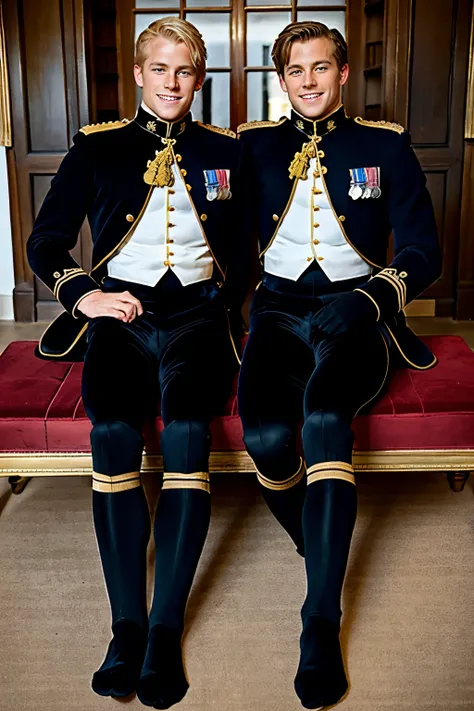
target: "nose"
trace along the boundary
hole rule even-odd
[[[316,77],[314,73],[310,70],[307,70],[304,75],[304,82],[303,87],[306,88],[310,88],[315,86],[317,82],[316,81]]]
[[[169,73],[166,78],[165,84],[165,88],[169,90],[173,90],[177,88],[178,83],[177,76],[173,73]]]

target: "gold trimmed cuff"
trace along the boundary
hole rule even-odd
[[[102,474],[94,471],[92,475],[92,490],[103,493],[116,493],[133,489],[141,486],[140,476],[140,472],[131,472],[113,476]]]
[[[355,485],[354,469],[352,465],[348,464],[347,462],[333,461],[312,465],[308,470],[307,484],[309,485],[318,481],[332,479],[343,480]]]
[[[77,319],[78,315],[76,314],[76,310],[79,304],[84,298],[90,294],[103,291],[101,289],[97,288],[87,292],[80,297],[76,302],[73,307],[71,312],[73,317]]]
[[[373,303],[377,311],[377,317],[376,321],[378,322],[380,320],[381,312],[380,314],[380,309],[377,303],[373,297],[361,288],[357,288],[353,290],[362,293],[370,299]]]
[[[406,306],[407,298],[407,287],[402,278],[408,274],[405,272],[401,272],[400,276],[395,269],[387,268],[377,274],[372,278],[381,278],[388,282],[393,287],[397,293],[399,312]]]
[[[210,493],[210,488],[209,473],[207,472],[179,473],[175,472],[163,472],[163,483],[162,490],[181,489],[188,489],[201,490]]]
[[[301,457],[300,459],[300,464],[296,473],[287,479],[282,481],[275,481],[268,478],[263,475],[257,470],[257,478],[260,484],[265,488],[275,491],[282,491],[287,490],[297,485],[303,477],[305,473],[305,466]]]
[[[68,282],[72,279],[82,275],[87,275],[83,269],[78,267],[78,268],[65,269],[63,275],[56,280],[53,290],[53,293],[56,299],[59,300],[59,292],[64,283]]]

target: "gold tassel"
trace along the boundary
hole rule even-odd
[[[316,147],[312,140],[308,143],[304,144],[301,151],[296,153],[289,167],[289,173],[290,179],[297,178],[295,179],[307,180],[307,175],[309,164],[309,160],[315,157],[316,153]]]
[[[171,146],[176,142],[172,139],[162,139],[168,145],[161,151],[156,153],[156,157],[152,162],[150,159],[147,163],[147,170],[143,177],[146,184],[158,187],[171,186],[175,183],[171,167],[174,159]]]

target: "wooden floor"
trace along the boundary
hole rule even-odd
[[[417,317],[408,319],[409,326],[417,333],[421,335],[445,334],[458,335],[462,336],[471,348],[474,349],[474,321],[457,321],[447,318]],[[18,323],[10,321],[0,321],[0,352],[11,342],[17,340],[38,340],[47,326],[47,322],[27,323]]]

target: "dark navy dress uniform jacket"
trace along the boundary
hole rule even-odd
[[[107,263],[131,236],[146,208],[152,189],[143,179],[149,161],[165,147],[160,138],[166,134],[177,141],[173,148],[197,215],[214,261],[214,280],[224,283],[223,294],[229,308],[239,311],[245,295],[250,251],[246,234],[238,225],[242,211],[239,195],[237,175],[240,169],[240,146],[232,132],[192,121],[190,114],[181,121],[172,124],[156,120],[140,107],[134,120],[83,128],[74,138],[74,143],[61,164],[37,217],[27,245],[28,258],[33,271],[51,290],[66,310],[48,329],[41,342],[41,356],[79,358],[78,336],[86,331],[85,319],[76,309],[79,300],[88,293],[98,289],[107,271]],[[203,170],[230,169],[231,199],[208,201]],[[77,241],[79,231],[87,215],[93,239],[92,271],[88,274],[77,264],[70,253]]]
[[[271,244],[291,204],[293,190],[296,180],[289,177],[289,167],[295,156],[316,132],[323,176],[334,212],[347,240],[363,259],[373,267],[372,278],[359,288],[375,301],[379,310],[379,321],[386,324],[407,365],[417,368],[427,368],[435,364],[436,359],[406,325],[402,310],[405,305],[420,294],[440,276],[441,258],[433,209],[424,174],[412,149],[409,134],[399,125],[348,118],[342,107],[322,121],[309,121],[293,112],[291,118],[275,122],[258,122],[242,125],[238,130],[240,141],[243,145],[246,205],[252,205],[253,221],[257,222],[261,259]],[[354,200],[349,196],[351,169],[376,167],[380,169],[380,197]],[[388,265],[387,256],[390,235],[393,230],[395,258]]]

